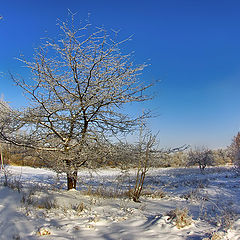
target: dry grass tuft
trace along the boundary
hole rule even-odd
[[[85,195],[90,196],[104,198],[115,198],[128,197],[129,195],[129,191],[118,190],[118,189],[110,187],[106,188],[107,187],[100,186],[96,188],[94,188],[91,186],[90,186],[85,190],[80,191]]]
[[[179,229],[183,228],[192,224],[193,221],[191,216],[189,216],[187,207],[181,210],[182,209],[175,208],[177,209],[172,210],[165,215],[169,216],[168,220],[175,223],[176,227]]]
[[[51,234],[51,233],[50,229],[49,229],[45,227],[43,227],[39,228],[39,230],[37,231],[37,235],[40,236],[52,235]]]

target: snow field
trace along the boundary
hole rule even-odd
[[[117,169],[100,169],[94,172],[83,170],[79,172],[79,185],[77,191],[66,191],[65,175],[58,175],[50,170],[25,167],[8,166],[9,182],[21,182],[21,188],[20,193],[16,190],[3,186],[4,179],[3,172],[1,172],[0,200],[0,239],[103,239],[170,239],[174,240],[183,239],[189,240],[212,239],[223,239],[240,240],[240,208],[239,204],[240,196],[240,176],[230,167],[217,167],[206,169],[205,175],[201,174],[197,168],[183,168],[153,169],[149,171],[145,183],[145,193],[149,195],[141,198],[141,203],[136,203],[125,197],[113,197],[109,195],[102,197],[95,194],[99,188],[107,192],[127,190],[134,182],[134,169],[124,173]],[[191,225],[178,229],[175,223],[175,219],[171,220],[167,214],[177,208],[181,210],[187,208],[192,219]],[[164,194],[163,198],[158,197],[151,193],[161,190]]]

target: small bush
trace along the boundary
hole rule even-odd
[[[82,212],[83,211],[85,206],[83,205],[85,204],[81,203],[73,207],[73,208],[78,214]]]

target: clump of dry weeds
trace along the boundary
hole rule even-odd
[[[193,221],[191,216],[189,215],[188,210],[187,208],[181,209],[177,208],[175,209],[170,211],[165,215],[169,216],[168,220],[171,220],[169,221],[174,222],[175,226],[179,229],[183,228],[192,224]]]

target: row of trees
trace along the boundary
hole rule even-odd
[[[164,149],[160,149],[155,148],[151,150],[149,165],[152,167],[181,167],[198,166],[202,172],[208,166],[217,166],[229,164],[233,164],[235,160],[234,154],[230,148],[225,149],[211,150],[203,147],[190,149],[190,148],[183,147],[178,149],[178,151],[173,151]],[[117,167],[123,169],[134,168],[138,167],[139,161],[139,143],[117,142],[119,143],[105,143],[92,149],[91,155],[88,153],[89,159],[84,165],[84,167],[92,168],[107,167]],[[10,145],[2,145],[2,152],[6,164],[10,164],[23,166],[44,167],[49,167],[58,171],[58,167],[53,157],[50,157],[47,162],[43,159],[32,150],[27,148],[23,149]],[[49,159],[53,159],[51,165]],[[56,159],[57,155],[55,155]]]

